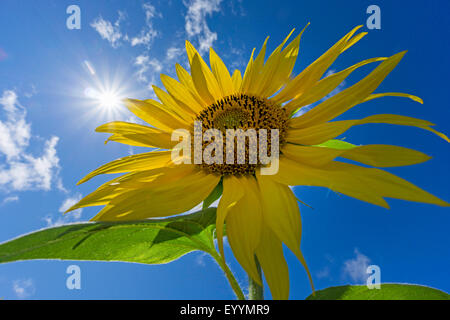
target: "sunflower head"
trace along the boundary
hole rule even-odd
[[[356,105],[382,97],[405,97],[421,103],[421,99],[413,95],[402,93],[374,93],[377,87],[402,59],[405,51],[389,57],[377,57],[361,61],[343,70],[324,77],[325,72],[339,56],[365,36],[365,32],[357,33],[361,26],[353,29],[309,66],[294,76],[293,71],[303,31],[288,43],[293,32],[266,58],[267,38],[256,58],[252,52],[243,76],[239,70],[230,73],[215,51],[210,49],[209,66],[190,43],[186,42],[190,73],[180,65],[176,65],[177,79],[161,74],[161,80],[166,90],[153,86],[158,100],[126,100],[128,109],[151,126],[116,121],[100,126],[97,131],[111,133],[110,140],[130,145],[153,148],[149,152],[125,157],[104,165],[87,175],[80,183],[100,174],[121,173],[124,174],[104,184],[69,210],[90,206],[105,206],[92,220],[113,221],[143,219],[176,215],[190,210],[210,195],[220,183],[224,190],[217,209],[216,230],[220,253],[223,257],[223,227],[226,222],[228,240],[236,258],[255,281],[260,282],[255,260],[259,261],[274,298],[285,299],[289,294],[289,279],[287,265],[283,255],[283,243],[293,252],[304,266],[311,281],[304,257],[300,251],[301,225],[298,200],[289,186],[300,185],[325,187],[354,198],[387,208],[386,197],[448,206],[447,202],[380,168],[417,164],[429,160],[428,156],[418,151],[391,145],[370,145],[358,146],[336,139],[353,126],[374,123],[414,126],[434,133],[449,142],[448,137],[432,128],[433,124],[427,121],[393,114],[378,114],[359,119],[332,121]],[[373,63],[379,64],[362,80],[333,96],[329,96],[354,70]],[[181,142],[184,161],[173,162],[173,155],[180,151]],[[269,175],[262,172],[275,161],[277,169]],[[183,131],[189,139],[179,142],[178,130]],[[227,140],[229,132],[245,133],[244,140],[233,134]],[[242,152],[233,152],[240,142]],[[345,159],[364,165],[348,163]]]
[[[202,137],[210,130],[218,130],[222,138],[215,142],[222,144],[212,152],[215,157],[217,152],[222,151],[221,161],[215,161],[215,163],[202,162],[201,167],[209,173],[214,173],[222,175],[255,175],[256,169],[265,164],[257,155],[258,150],[263,151],[270,157],[272,149],[271,143],[274,138],[272,135],[277,135],[276,144],[284,144],[287,131],[287,122],[289,118],[285,109],[267,99],[262,99],[255,96],[244,94],[235,94],[226,97],[216,102],[202,111],[196,119],[202,125]],[[243,140],[243,147],[235,151],[235,146],[238,142],[239,138],[234,135],[230,138],[229,134],[237,130],[242,130],[237,133],[244,134],[250,132],[247,140]],[[203,141],[202,148],[203,155],[211,143],[210,141]]]

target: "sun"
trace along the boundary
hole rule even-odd
[[[128,119],[130,116],[123,102],[128,96],[142,95],[145,91],[142,89],[136,91],[136,83],[126,76],[128,70],[123,69],[119,64],[113,68],[108,64],[102,64],[96,67],[92,62],[85,60],[82,65],[86,74],[75,74],[74,81],[78,84],[73,86],[73,96],[79,99],[76,104],[78,108],[82,107],[82,121],[88,122],[93,121],[107,120]]]
[[[119,95],[119,94],[113,91],[106,91],[104,92],[100,92],[96,98],[94,99],[98,100],[99,106],[102,108],[111,109],[115,109],[119,107],[121,103],[122,99]]]
[[[123,102],[127,95],[123,89],[123,87],[117,86],[107,86],[102,83],[100,83],[95,86],[90,86],[84,89],[84,96],[86,104],[88,108],[87,112],[85,116],[90,119],[105,119],[109,120],[123,117],[126,113]]]
[[[87,88],[85,91],[85,95],[92,101],[95,106],[104,110],[117,110],[121,106],[123,98],[117,90],[107,89],[99,89]]]

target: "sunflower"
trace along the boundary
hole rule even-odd
[[[217,210],[216,230],[220,255],[224,257],[223,245],[224,227],[226,222],[226,235],[235,257],[253,280],[261,284],[257,266],[259,262],[274,299],[287,299],[289,294],[289,282],[288,267],[283,255],[283,243],[293,252],[305,268],[312,285],[312,280],[300,248],[301,234],[301,222],[298,200],[289,186],[320,186],[372,204],[388,208],[385,198],[394,198],[446,206],[448,203],[404,180],[379,168],[410,165],[427,161],[430,157],[418,151],[391,145],[369,145],[357,146],[335,138],[354,126],[371,123],[383,123],[418,127],[432,132],[449,142],[448,137],[434,130],[430,122],[414,118],[391,114],[376,114],[362,119],[331,121],[356,105],[385,96],[405,97],[423,104],[419,97],[402,93],[372,93],[404,57],[405,51],[392,56],[367,59],[339,72],[323,77],[336,58],[366,35],[358,25],[315,61],[295,77],[291,74],[298,55],[302,32],[289,43],[293,30],[266,60],[266,40],[257,56],[252,53],[243,76],[238,69],[231,75],[218,55],[210,48],[210,68],[190,42],[186,41],[186,49],[191,73],[176,63],[177,80],[163,74],[160,79],[166,90],[152,86],[159,101],[126,99],[125,103],[129,110],[152,126],[116,121],[104,124],[96,131],[112,133],[108,140],[130,145],[156,148],[149,152],[124,157],[104,165],[89,174],[78,183],[82,183],[100,174],[124,174],[102,185],[68,210],[89,206],[104,206],[92,221],[122,221],[171,216],[186,212],[202,202],[217,189],[223,190]],[[179,141],[174,141],[172,134],[180,129],[195,135],[195,122],[201,122],[201,134],[209,129],[223,130],[228,129],[278,130],[279,151],[275,159],[278,171],[274,174],[261,174],[268,164],[261,161],[250,163],[246,152],[245,162],[217,163],[190,163],[185,160],[193,154],[184,155],[184,161],[174,161],[173,154]],[[372,72],[355,84],[326,99],[354,70],[371,63],[379,63]],[[338,157],[360,163],[365,166],[334,160]],[[208,143],[201,142],[201,150],[208,148]],[[247,153],[250,147],[248,143],[244,145]]]

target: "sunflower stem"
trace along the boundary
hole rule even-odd
[[[248,273],[249,289],[249,300],[264,300],[264,291],[263,287],[259,285],[256,281],[254,281],[252,277]],[[255,255],[255,261],[257,269],[260,282],[262,283],[262,274],[261,267],[258,260]]]
[[[238,300],[245,300],[245,295],[244,295],[242,290],[233,274],[224,260],[220,255],[216,254],[212,254],[213,257],[225,274],[226,277]]]

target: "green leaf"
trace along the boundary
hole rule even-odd
[[[310,295],[306,300],[450,300],[450,295],[442,291],[432,288],[420,285],[402,284],[381,284],[381,289],[369,289],[364,285],[351,285],[332,287],[314,292],[316,295]]]
[[[219,199],[223,192],[223,184],[221,179],[220,182],[218,184],[214,189],[203,202],[203,210],[209,207],[212,203],[218,199]]]
[[[25,235],[0,245],[0,263],[24,260],[39,259],[111,261],[133,262],[137,263],[154,264],[168,263],[194,250],[201,250],[212,254],[216,253],[213,241],[213,235],[215,227],[216,209],[210,208],[196,213],[169,218],[127,222],[102,222],[73,224],[52,228],[45,229]]]
[[[354,148],[356,145],[350,143],[342,140],[332,139],[318,145],[314,145],[317,147],[326,147],[334,149],[345,150]]]

